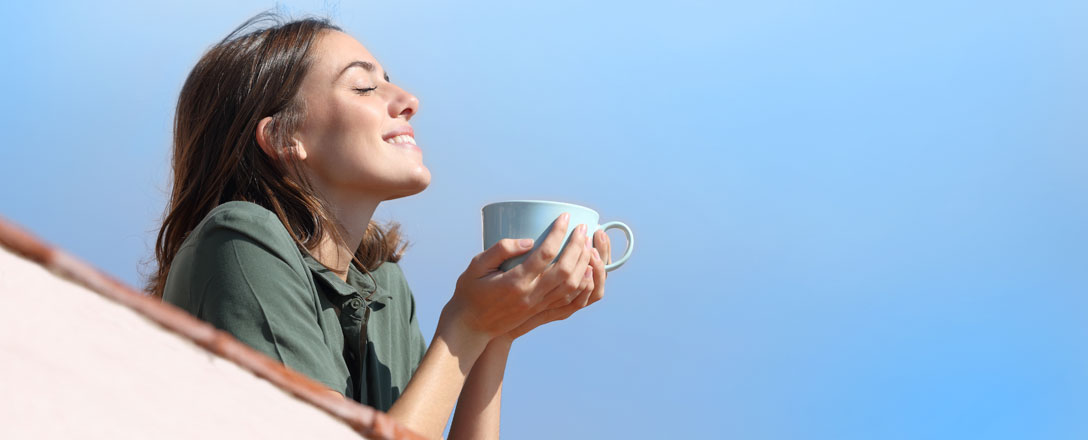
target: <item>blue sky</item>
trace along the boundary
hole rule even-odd
[[[503,435],[524,438],[953,439],[1078,439],[1088,437],[1088,269],[1088,4],[1081,2],[826,2],[773,0],[762,2],[239,2],[59,2],[10,4],[0,16],[4,141],[0,156],[0,213],[135,286],[140,283],[167,192],[171,120],[181,83],[202,52],[251,15],[266,9],[330,16],[367,46],[397,82],[423,101],[413,125],[434,180],[427,192],[381,206],[377,217],[400,221],[413,244],[402,264],[416,293],[424,334],[430,334],[459,274],[481,247],[480,207],[505,199],[552,199],[587,205],[634,228],[639,245],[629,263],[611,275],[605,300],[563,322],[543,327],[516,343],[506,376]]]

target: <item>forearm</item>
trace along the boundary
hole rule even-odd
[[[467,377],[489,341],[489,336],[473,332],[459,325],[452,319],[441,319],[433,340],[418,368],[402,394],[390,409],[388,414],[407,427],[428,438],[440,438]]]
[[[499,337],[491,341],[472,369],[458,401],[450,432],[450,439],[499,439],[501,396],[503,378],[512,340],[507,337]]]

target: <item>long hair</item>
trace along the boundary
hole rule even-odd
[[[266,127],[266,134],[277,151],[290,147],[290,138],[305,119],[305,109],[297,93],[312,63],[311,50],[323,32],[341,29],[326,20],[310,18],[285,22],[278,15],[263,13],[248,20],[204,54],[190,73],[180,93],[174,123],[172,170],[173,186],[154,250],[158,266],[150,276],[146,288],[152,296],[161,297],[173,258],[188,235],[211,210],[222,203],[238,200],[256,203],[275,213],[301,249],[313,248],[326,233],[342,244],[343,240],[326,204],[317,194],[292,154],[265,154],[256,142],[255,133],[258,122],[265,117],[273,117]],[[353,262],[366,270],[376,269],[383,261],[399,261],[404,251],[398,225],[392,222],[385,229],[371,220],[361,244],[353,256]]]

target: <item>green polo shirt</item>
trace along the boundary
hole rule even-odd
[[[397,263],[386,262],[370,273],[374,280],[351,264],[346,283],[297,245],[274,213],[254,203],[233,200],[214,208],[188,236],[175,256],[166,281],[163,299],[229,333],[242,342],[356,401],[386,412],[400,395],[421,361],[426,345],[416,320],[414,298]]]

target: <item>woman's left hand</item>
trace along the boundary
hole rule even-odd
[[[506,335],[511,341],[544,324],[565,319],[569,317],[579,310],[602,299],[604,295],[605,283],[607,276],[604,266],[611,262],[611,247],[609,238],[603,230],[598,230],[593,236],[593,255],[590,261],[590,272],[583,280],[580,293],[572,300],[567,302],[562,299],[552,304],[545,310],[538,313]]]

